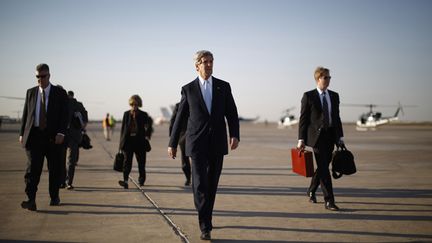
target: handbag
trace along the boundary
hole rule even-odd
[[[91,140],[89,136],[87,135],[85,131],[82,134],[82,136],[81,143],[78,145],[84,149],[88,150],[92,148],[93,146],[91,144]]]
[[[298,148],[292,148],[291,151],[292,166],[292,170],[293,172],[306,177],[312,177],[314,173],[313,155],[311,151],[296,149]]]
[[[120,150],[116,155],[114,161],[113,170],[120,172],[123,172],[124,156],[124,155]]]
[[[332,175],[334,179],[338,179],[344,175],[351,175],[357,172],[356,168],[353,154],[348,150],[347,150],[345,146],[341,146],[343,147],[337,147],[337,150],[333,153],[332,166]]]
[[[145,139],[145,150],[146,152],[150,152],[151,151],[151,147],[150,143],[148,139]]]

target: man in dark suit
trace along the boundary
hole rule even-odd
[[[37,208],[35,200],[39,182],[43,167],[44,158],[46,157],[49,171],[49,191],[51,199],[50,206],[56,206],[60,204],[59,191],[61,173],[62,173],[62,161],[64,149],[64,137],[66,133],[67,121],[67,96],[65,90],[50,83],[50,74],[48,64],[39,64],[36,68],[36,77],[38,81],[38,86],[32,88],[27,91],[23,112],[22,121],[19,140],[25,149],[28,160],[25,176],[26,192],[28,200],[21,203],[21,207],[35,212]]]
[[[73,181],[75,172],[75,168],[78,162],[79,158],[79,145],[82,140],[83,132],[88,122],[88,113],[82,103],[78,101],[74,98],[74,91],[68,91],[68,116],[67,139],[67,162],[67,169],[65,172],[65,180],[61,182],[65,184],[67,189],[70,190],[74,189],[73,185]]]
[[[195,56],[195,66],[198,73],[198,78],[183,87],[181,93],[182,95],[176,118],[173,126],[168,149],[168,153],[170,157],[175,158],[181,130],[181,124],[187,120],[186,141],[186,155],[190,157],[192,162],[192,184],[195,206],[198,212],[199,224],[201,232],[200,238],[204,240],[210,240],[212,227],[212,215],[219,178],[221,173],[224,155],[228,154],[228,142],[225,119],[225,117],[228,123],[231,150],[237,149],[239,141],[239,122],[237,110],[231,91],[230,84],[212,76],[213,68],[213,56],[211,52],[207,51],[198,51]]]
[[[189,158],[186,154],[185,146],[186,142],[186,138],[185,140],[186,134],[187,124],[185,121],[182,125],[181,123],[181,129],[179,137],[179,142],[178,142],[180,147],[181,153],[182,170],[186,178],[186,180],[184,184],[185,186],[189,186],[191,182],[191,167],[190,163]],[[171,136],[173,126],[177,115],[179,104],[180,103],[177,103],[173,111],[172,116],[170,120],[169,132],[169,136]]]
[[[325,208],[329,210],[335,211],[339,210],[335,203],[332,184],[329,167],[332,157],[332,153],[334,149],[334,145],[343,146],[343,132],[342,125],[339,113],[339,94],[327,89],[331,78],[329,69],[321,67],[317,67],[314,74],[317,86],[317,88],[304,93],[301,102],[301,111],[299,125],[298,143],[297,148],[304,149],[306,145],[312,147],[314,152],[317,168],[312,178],[310,186],[307,192],[310,202],[317,203],[315,193],[320,184],[324,195],[325,204]]]

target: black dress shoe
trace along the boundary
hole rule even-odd
[[[317,201],[316,196],[314,192],[308,192],[309,202],[313,203],[317,203]]]
[[[31,211],[36,211],[37,209],[36,204],[34,200],[27,200],[29,201],[24,201],[21,203],[21,207],[24,209],[27,209]]]
[[[71,185],[67,185],[66,188],[68,190],[72,190],[75,188]]]
[[[61,185],[60,183],[60,188],[62,189],[66,188],[66,183],[62,183]]]
[[[54,198],[56,199],[51,199],[50,204],[50,206],[59,206],[60,204],[60,199],[58,198]]]
[[[333,211],[339,211],[339,207],[336,206],[334,202],[326,202],[325,207],[325,209]]]
[[[128,183],[124,181],[120,181],[122,180],[118,181],[119,185],[123,187],[124,189],[128,189]]]
[[[203,240],[211,240],[211,236],[210,232],[202,232],[200,236],[200,239]]]
[[[184,184],[186,186],[190,186],[191,184],[191,183],[190,179],[187,179]]]

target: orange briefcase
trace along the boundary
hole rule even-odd
[[[306,150],[302,151],[296,148],[292,148],[291,150],[292,168],[293,172],[306,177],[312,177],[314,173],[313,156],[312,152]]]

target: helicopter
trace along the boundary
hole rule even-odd
[[[381,112],[376,112],[372,109],[378,106],[384,106],[386,105],[366,104],[349,104],[344,106],[354,106],[369,107],[369,112],[368,112],[361,114],[359,118],[356,123],[356,130],[361,131],[371,130],[375,130],[377,128],[376,127],[384,125],[397,120],[400,118],[398,116],[400,111],[401,112],[403,113],[402,105],[399,103],[395,112],[393,116],[391,116],[383,117]]]
[[[295,117],[294,115],[290,114],[290,110],[291,111],[296,107],[292,107],[287,109],[286,108],[283,112],[283,114],[281,117],[278,122],[278,128],[283,128],[290,127],[298,123],[299,122]]]

